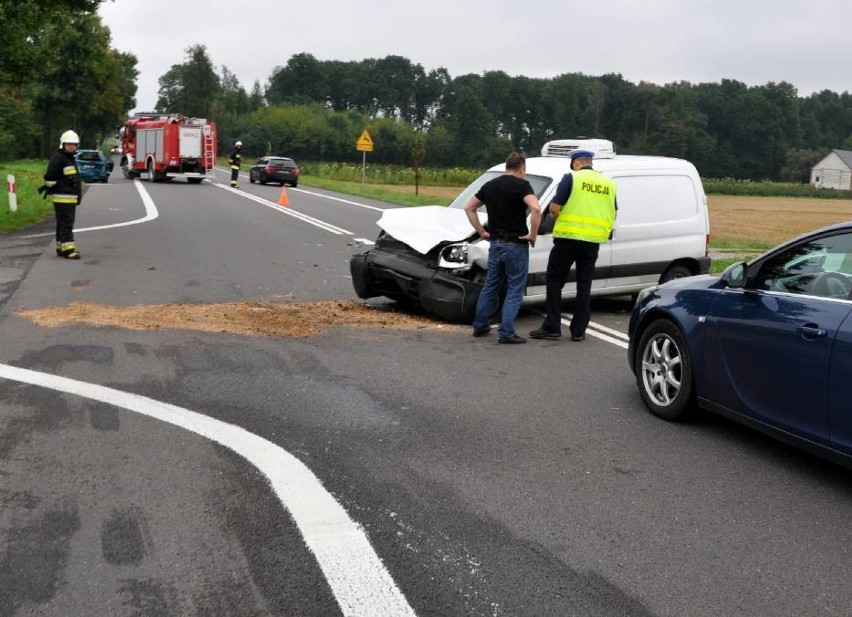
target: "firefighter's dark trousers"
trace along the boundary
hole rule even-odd
[[[237,186],[238,182],[239,170],[238,168],[232,168],[231,171],[231,176],[230,185],[233,186]]]
[[[56,222],[56,240],[57,246],[62,245],[66,245],[74,242],[73,228],[75,220],[76,208],[76,204],[64,203],[53,203],[54,207]]]

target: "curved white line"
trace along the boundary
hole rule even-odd
[[[275,493],[300,530],[307,546],[314,554],[344,615],[353,617],[372,615],[413,617],[415,613],[372,548],[364,532],[358,524],[351,520],[345,510],[325,489],[310,469],[289,453],[275,444],[244,429],[192,411],[145,397],[94,384],[11,366],[0,364],[0,377],[80,396],[139,413],[190,431],[227,447],[257,467],[268,479]]]
[[[159,213],[154,202],[140,181],[136,179],[134,184],[141,197],[146,213],[144,217],[130,221],[106,225],[78,229],[74,229],[74,233],[115,228],[143,223],[158,218]],[[47,233],[30,235],[24,237],[31,238],[51,236],[56,234],[52,233]]]

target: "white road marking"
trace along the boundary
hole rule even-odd
[[[277,211],[308,223],[326,231],[339,235],[352,235],[352,232],[325,222],[310,216],[293,210],[288,207],[283,206],[237,189],[218,183],[211,183],[217,187],[232,192],[245,198],[256,202],[276,210]]]
[[[349,200],[331,196],[324,194],[297,188],[294,188],[295,191],[315,196],[334,201],[336,201],[376,211],[383,212],[385,209]]]
[[[611,343],[624,349],[628,348],[627,340],[629,340],[628,336],[618,331],[590,321],[589,326],[586,331],[586,335],[594,337]],[[563,313],[561,321],[565,325],[569,327],[573,316],[570,314]]]
[[[376,211],[383,212],[383,208],[376,207],[346,199],[336,197],[299,188],[291,188],[290,190],[319,197],[330,200],[340,202],[359,207]],[[216,171],[223,173],[229,173],[229,171],[218,167],[215,167]],[[247,174],[241,173],[241,177],[247,177]]]
[[[628,335],[598,323],[590,321],[589,326],[586,331],[586,335],[611,343],[624,349],[628,348],[627,342],[629,339]],[[573,315],[566,313],[561,313],[561,323],[566,326],[570,326]],[[539,311],[533,311],[544,317],[546,313]]]
[[[74,234],[83,232],[115,228],[144,223],[158,218],[159,214],[155,204],[141,182],[138,179],[133,181],[134,185],[139,193],[141,197],[146,213],[144,217],[130,221],[106,225],[78,229],[74,229]],[[32,238],[54,236],[55,232],[24,236],[27,238]]]
[[[275,493],[300,530],[307,546],[314,554],[344,615],[353,617],[371,615],[413,617],[415,613],[372,548],[362,528],[350,518],[344,509],[325,489],[310,469],[289,453],[271,442],[240,427],[185,409],[142,396],[98,385],[16,367],[0,364],[0,377],[75,395],[126,409],[183,428],[227,447],[257,467],[268,479]]]

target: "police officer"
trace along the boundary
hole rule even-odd
[[[81,203],[82,189],[75,156],[80,141],[77,133],[69,129],[60,136],[60,152],[53,155],[48,164],[44,177],[45,183],[39,190],[51,196],[54,208],[56,221],[56,255],[68,259],[81,259],[74,240],[73,229],[77,204]]]
[[[241,154],[242,142],[237,140],[229,156],[229,163],[231,171],[231,175],[230,186],[234,188],[239,188],[238,179],[241,163]]]
[[[590,317],[590,299],[593,276],[600,245],[610,238],[617,211],[615,182],[592,168],[593,152],[578,149],[571,154],[571,173],[564,175],[549,206],[550,212],[555,220],[553,232],[553,245],[549,257],[546,274],[546,292],[547,314],[541,327],[529,333],[530,337],[540,339],[557,339],[561,337],[561,319],[562,291],[572,266],[576,261],[576,298],[573,317],[570,325],[571,341],[583,341]]]

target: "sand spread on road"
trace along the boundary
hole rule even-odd
[[[306,303],[288,303],[269,301],[247,301],[227,304],[198,304],[184,303],[149,305],[117,306],[76,302],[64,307],[53,307],[42,309],[20,309],[15,313],[40,326],[55,327],[80,324],[98,327],[109,326],[138,330],[157,330],[176,329],[261,336],[307,337],[322,334],[326,328],[341,326],[376,328],[415,329],[453,329],[457,327],[429,318],[366,305],[355,301],[330,301]]]

